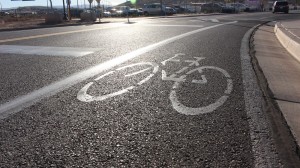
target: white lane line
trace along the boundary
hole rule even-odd
[[[219,20],[217,19],[200,19],[203,21],[210,21],[214,23],[219,23]]]
[[[6,118],[10,115],[18,112],[25,108],[30,106],[44,98],[54,95],[61,91],[70,87],[87,79],[97,75],[100,73],[113,67],[121,64],[132,59],[157,48],[173,42],[175,41],[194,34],[207,30],[229,24],[237,23],[237,21],[233,21],[235,22],[230,22],[211,26],[199,29],[192,31],[176,36],[170,38],[136,50],[131,52],[115,58],[106,62],[99,64],[90,68],[74,74],[66,78],[34,91],[26,95],[21,96],[15,99],[11,100],[4,104],[0,105],[0,119]]]
[[[278,157],[275,151],[274,146],[272,146],[273,143],[270,137],[272,137],[271,133],[268,126],[268,122],[264,113],[263,106],[263,96],[258,85],[255,73],[252,68],[252,60],[249,54],[249,43],[251,35],[255,28],[255,27],[247,32],[242,39],[240,52],[241,58],[241,62],[243,82],[244,92],[245,107],[248,118],[250,136],[252,145],[252,149],[254,158],[254,168],[266,167],[267,168],[280,167],[278,161]]]
[[[265,20],[263,19],[273,18],[273,16],[271,17],[262,17],[258,19],[260,20]]]
[[[61,32],[46,34],[35,35],[24,37],[19,37],[8,39],[6,39],[0,40],[0,43],[3,43],[17,41],[33,39],[40,38],[55,36],[64,35],[70,34],[79,33],[90,31],[100,30],[112,28],[117,28],[121,26],[128,26],[130,25],[118,24],[113,24],[112,26],[106,27],[100,27],[88,29],[75,30],[73,31]]]
[[[83,48],[63,47],[55,47],[35,46],[30,46],[12,45],[0,45],[0,53],[5,54],[14,54],[37,55],[56,56],[78,57],[79,57],[94,53],[94,52],[100,50],[96,48]]]
[[[145,24],[141,26],[151,26],[155,27],[153,26],[162,27],[196,27],[200,28],[201,27],[205,27],[202,25],[169,25],[155,24]]]
[[[202,20],[188,20],[191,22],[205,22]]]
[[[212,22],[217,23],[220,21],[216,19],[211,19]]]

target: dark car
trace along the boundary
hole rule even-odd
[[[289,5],[287,1],[275,1],[273,5],[272,10],[273,13],[280,12],[289,13]]]
[[[222,6],[218,4],[214,3],[206,3],[205,5],[204,3],[201,7],[201,12],[206,13],[213,13],[217,12],[221,13],[222,11]]]
[[[174,6],[174,9],[177,11],[175,12],[179,14],[180,13],[184,13],[185,10],[186,9],[180,6]]]
[[[206,3],[201,6],[201,12],[206,13],[233,13],[235,12],[235,9],[231,6],[227,6],[223,4],[219,3]]]

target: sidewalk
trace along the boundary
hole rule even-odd
[[[292,20],[290,21],[278,22],[273,25],[264,25],[258,28],[254,35],[254,44],[255,56],[267,82],[268,87],[271,91],[270,98],[274,100],[277,104],[281,113],[284,118],[287,125],[295,140],[295,150],[300,157],[299,145],[300,147],[300,44],[300,20]]]

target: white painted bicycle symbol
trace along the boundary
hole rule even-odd
[[[208,113],[212,112],[225,103],[233,89],[233,82],[228,72],[223,69],[213,66],[200,66],[199,62],[206,58],[202,57],[194,57],[194,60],[182,60],[189,64],[174,73],[168,76],[165,70],[161,69],[162,75],[162,81],[174,81],[174,83],[169,96],[172,105],[175,110],[182,114],[189,115],[195,115]],[[132,64],[115,69],[117,70],[110,71],[94,79],[94,81],[88,83],[79,91],[77,95],[77,99],[83,102],[102,101],[128,92],[143,84],[152,78],[159,70],[159,65],[155,63],[147,62],[138,63]],[[189,82],[196,84],[207,84],[207,79],[205,75],[202,75],[205,70],[213,70],[218,72],[222,74],[226,79],[227,83],[226,88],[223,95],[211,104],[205,106],[199,107],[189,107],[184,105],[178,98],[177,90],[180,90],[181,84],[188,81],[186,80],[188,75],[198,73],[201,75],[201,79],[193,79]],[[135,85],[120,89],[111,93],[107,93],[96,95],[92,95],[88,93],[89,88],[105,77],[108,77],[118,72],[122,72],[131,69],[140,67],[147,67],[129,74],[125,74],[124,77],[130,77],[151,71],[149,75],[145,77]],[[160,63],[165,66],[167,62],[183,62],[177,57],[185,55],[185,54],[180,53]],[[183,72],[187,72],[184,75]]]

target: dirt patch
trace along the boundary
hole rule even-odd
[[[10,29],[17,28],[25,28],[29,27],[36,26],[43,24],[45,22],[44,19],[27,20],[13,21],[6,21],[2,19],[1,21],[0,19],[1,27],[0,25],[0,30]]]
[[[21,19],[9,20],[2,18],[0,18],[0,31],[18,30],[23,29],[28,29],[44,27],[62,26],[66,25],[70,25],[81,24],[80,20],[77,19],[77,20],[66,21],[62,23],[58,24],[46,24],[44,18],[34,19]]]

